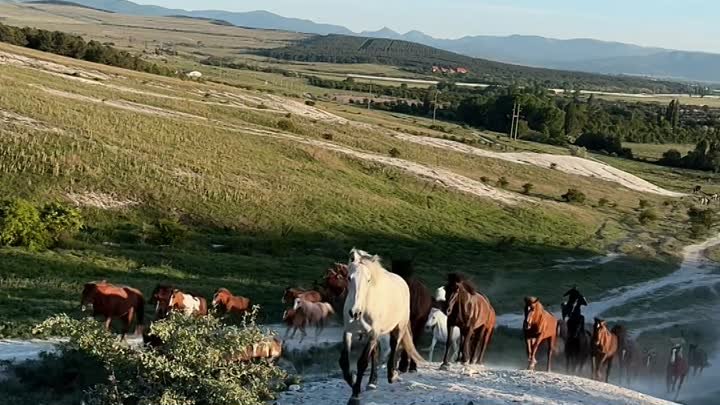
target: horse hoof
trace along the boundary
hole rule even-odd
[[[440,370],[443,371],[448,371],[449,369],[449,364],[447,363],[442,363],[440,367]]]
[[[361,403],[360,398],[356,397],[351,397],[348,402],[347,404],[350,405],[361,405]]]
[[[391,376],[388,377],[388,381],[390,385],[391,384],[401,381],[398,372],[394,372]]]
[[[367,385],[366,389],[369,390],[376,390],[378,388],[377,384],[373,383],[371,383]]]

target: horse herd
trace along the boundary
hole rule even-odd
[[[380,339],[387,341],[387,379],[390,384],[398,380],[399,372],[417,372],[418,364],[424,361],[416,348],[424,331],[431,331],[433,339],[429,349],[430,362],[437,341],[446,344],[441,369],[447,370],[451,361],[482,365],[496,326],[496,313],[488,297],[481,293],[464,274],[448,273],[446,284],[437,289],[434,297],[422,282],[415,277],[412,261],[392,260],[391,272],[383,268],[380,257],[353,248],[347,265],[338,263],[326,271],[321,282],[312,290],[287,287],[281,299],[286,308],[282,318],[287,327],[284,339],[294,339],[296,332],[301,331],[301,342],[307,334],[306,327],[315,326],[317,337],[334,314],[340,314],[343,320],[342,348],[339,362],[343,377],[352,389],[351,403],[359,403],[364,373],[370,365],[368,389],[377,389],[377,367],[380,356]],[[568,298],[562,305],[562,318],[558,319],[546,309],[537,297],[528,296],[523,300],[524,318],[522,327],[528,370],[534,370],[542,345],[546,347],[546,370],[550,372],[553,359],[558,353],[562,339],[567,373],[582,375],[585,365],[590,361],[590,377],[607,382],[614,362],[618,363],[620,381],[624,375],[627,383],[643,369],[649,370],[656,366],[656,355],[654,351],[639,352],[638,346],[622,325],[609,326],[605,320],[595,318],[592,330],[587,330],[581,307],[588,305],[584,296],[574,287],[563,295]],[[82,308],[92,304],[93,314],[105,316],[105,326],[109,329],[111,317],[119,318],[123,324],[122,336],[129,332],[131,323],[136,320],[147,343],[152,344],[152,338],[141,329],[144,324],[144,300],[141,291],[130,287],[113,285],[103,281],[86,284],[82,294]],[[152,293],[150,303],[155,305],[155,319],[163,319],[173,310],[189,316],[207,315],[208,305],[202,296],[182,291],[168,285],[158,285]],[[673,343],[665,371],[668,392],[678,393],[692,365],[697,373],[707,366],[707,355],[695,345],[690,345],[689,362],[683,355],[683,341]],[[229,314],[243,314],[252,307],[249,298],[234,296],[226,289],[221,288],[213,295],[212,307]],[[282,342],[277,338],[270,338],[265,342],[247,349],[240,360],[277,359],[281,356]],[[364,342],[354,375],[350,369],[350,352],[354,341]]]

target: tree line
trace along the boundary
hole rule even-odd
[[[365,105],[370,102],[375,109],[420,116],[430,116],[435,109],[434,101],[437,95],[437,117],[442,120],[455,122],[482,129],[506,133],[510,131],[512,106],[517,101],[522,109],[518,132],[521,138],[550,144],[563,145],[572,144],[596,151],[633,159],[632,150],[623,147],[623,142],[664,144],[669,143],[696,143],[698,147],[684,158],[678,151],[670,151],[660,164],[706,170],[720,170],[720,110],[707,107],[683,106],[675,99],[666,106],[654,103],[633,103],[602,100],[591,96],[586,98],[576,94],[569,96],[557,96],[538,86],[526,88],[506,87],[491,87],[486,89],[466,88],[443,82],[432,88],[411,88],[405,85],[391,86],[355,82],[351,79],[340,81],[308,76],[308,83],[315,86],[388,96],[394,100],[378,102],[361,96],[351,102]]]
[[[146,61],[141,58],[126,51],[119,50],[111,46],[103,44],[95,40],[85,41],[82,37],[57,31],[51,31],[27,27],[21,28],[7,25],[0,23],[0,42],[38,50],[64,56],[117,67],[166,76],[175,76],[175,72],[170,68]]]

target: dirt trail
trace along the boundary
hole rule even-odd
[[[26,67],[51,73],[58,74],[71,78],[82,79],[90,81],[95,80],[108,80],[110,76],[98,71],[94,71],[72,67],[70,67],[52,62],[24,56],[7,52],[0,51],[0,65],[5,64]]]
[[[596,301],[590,300],[589,304],[583,312],[587,321],[596,316],[600,316],[613,309],[621,307],[645,298],[651,298],[655,301],[662,300],[671,300],[682,293],[694,290],[701,287],[706,287],[716,291],[716,287],[720,285],[720,274],[712,271],[718,267],[704,256],[704,252],[709,248],[720,245],[720,234],[702,243],[686,246],[682,254],[683,260],[678,270],[664,277],[633,285],[622,287],[609,291]],[[639,313],[619,318],[610,318],[611,321],[635,322],[652,321],[651,325],[631,329],[635,334],[651,330],[658,330],[685,322],[699,321],[702,313],[692,306],[687,306],[673,313],[648,311],[644,308],[638,308]],[[519,329],[523,318],[521,314],[504,314],[498,317],[498,324]],[[559,311],[557,307],[552,308]]]
[[[630,189],[670,197],[682,197],[686,194],[666,190],[636,176],[613,167],[604,163],[578,157],[571,156],[525,152],[517,153],[500,153],[477,148],[457,142],[436,138],[410,135],[401,133],[394,133],[395,138],[414,143],[484,157],[499,159],[519,164],[533,165],[549,169],[554,164],[555,169],[566,173],[601,179],[618,183]]]

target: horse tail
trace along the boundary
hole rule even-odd
[[[419,364],[424,362],[423,358],[418,352],[414,344],[413,339],[412,330],[409,322],[405,327],[405,330],[401,332],[402,337],[401,339],[401,343],[405,351],[412,360]]]
[[[138,295],[136,302],[134,307],[136,315],[136,334],[142,334],[144,329],[144,323],[145,301],[143,295]]]

